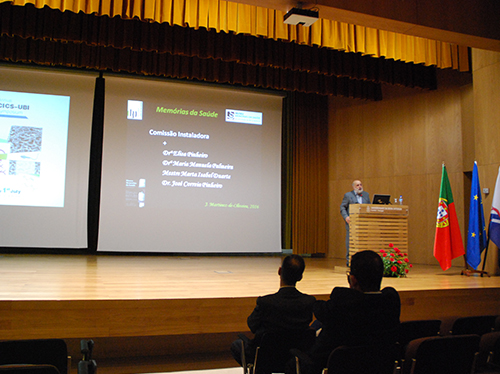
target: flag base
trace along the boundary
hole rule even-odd
[[[490,277],[486,271],[483,271],[471,269],[465,268],[467,269],[462,270],[461,275],[470,276],[473,274],[480,274],[481,277],[483,277],[483,275],[487,275],[485,276]]]

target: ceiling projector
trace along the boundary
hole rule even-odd
[[[284,23],[293,25],[297,25],[310,26],[319,19],[319,12],[314,10],[310,10],[298,8],[292,8],[288,13],[284,15]]]

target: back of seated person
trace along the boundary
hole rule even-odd
[[[302,358],[301,366],[303,373],[316,374],[326,367],[329,354],[336,348],[343,345],[347,346],[395,344],[397,340],[400,314],[400,300],[399,295],[395,289],[391,287],[380,289],[383,273],[383,263],[379,255],[372,251],[361,251],[352,256],[351,267],[348,277],[349,288],[343,287],[335,287],[327,301],[321,300],[315,302],[314,309],[314,314],[321,326],[321,330],[314,345]]]
[[[288,333],[295,331],[303,331],[309,328],[313,315],[312,311],[315,298],[299,291],[296,287],[296,283],[301,280],[305,267],[304,259],[298,255],[290,255],[285,257],[278,271],[280,279],[280,287],[278,292],[264,296],[258,298],[254,310],[247,319],[248,326],[255,335],[253,339],[245,342],[245,354],[248,362],[252,362],[255,354],[255,350],[264,334],[269,331],[285,332]],[[241,365],[241,352],[242,340],[240,338],[231,344],[231,351],[236,361]]]

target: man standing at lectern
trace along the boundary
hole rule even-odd
[[[354,180],[352,184],[353,190],[345,194],[340,207],[340,212],[346,224],[346,266],[349,267],[349,225],[350,221],[349,212],[349,204],[369,204],[370,202],[369,194],[363,190],[363,186],[361,180]]]

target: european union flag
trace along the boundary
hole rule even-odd
[[[478,175],[477,162],[474,162],[471,191],[468,233],[466,258],[469,265],[477,270],[477,268],[481,262],[481,253],[486,247],[487,243],[486,230],[479,179]]]

